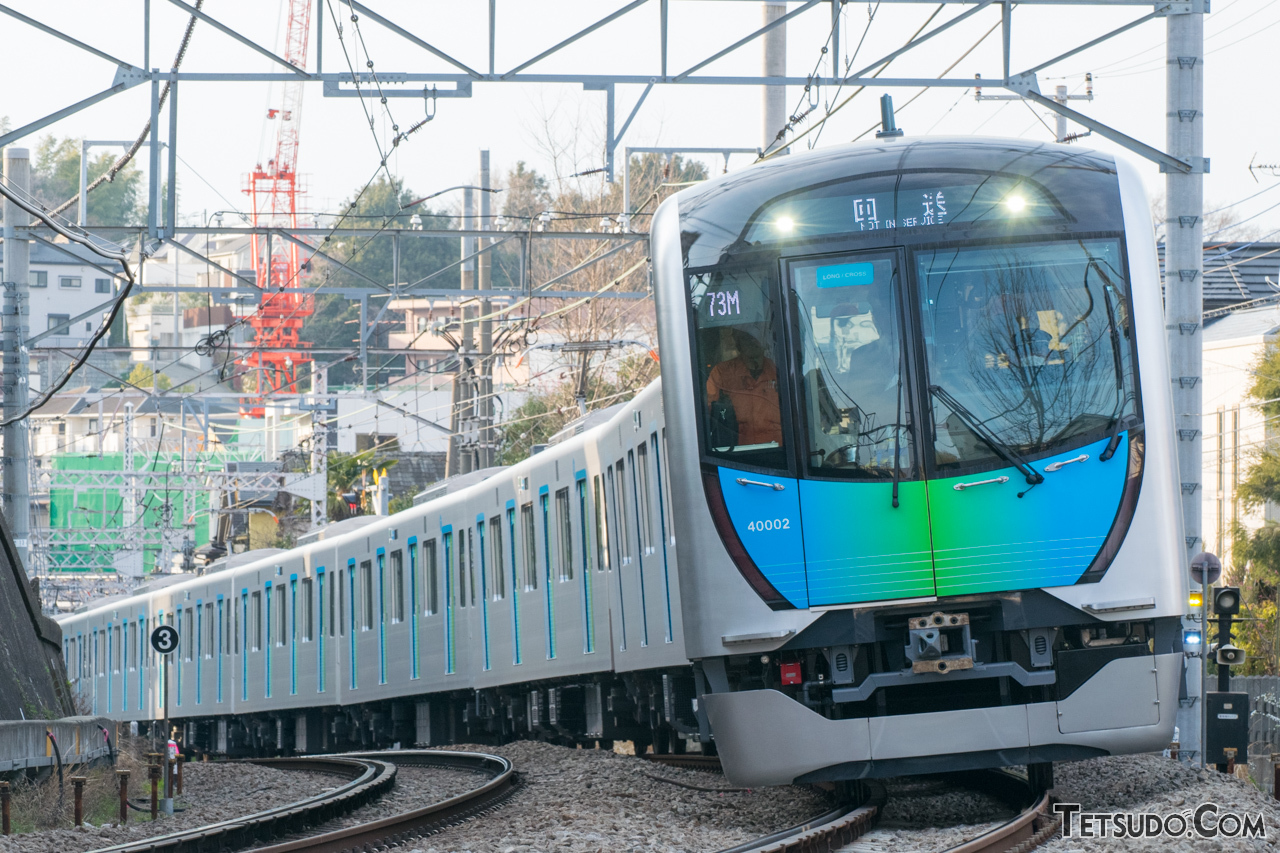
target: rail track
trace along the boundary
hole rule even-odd
[[[339,756],[255,759],[251,763],[282,769],[325,773],[347,778],[346,783],[332,790],[296,802],[243,817],[100,849],[92,853],[210,853],[217,851],[242,849],[260,841],[302,831],[309,827],[343,815],[381,796],[394,786],[396,771],[394,763],[370,757]]]
[[[811,853],[837,851],[841,853],[895,853],[903,849],[900,838],[887,842],[867,835],[877,824],[888,798],[884,785],[872,782],[867,784],[865,796],[858,802],[843,804],[802,824],[723,850],[718,853]],[[968,788],[986,793],[1018,810],[1015,816],[973,838],[943,849],[938,853],[1027,853],[1056,836],[1060,828],[1059,820],[1050,813],[1050,793],[1035,791],[1026,777],[1010,771],[995,770],[955,775],[946,783],[952,788]],[[699,756],[644,756],[657,763],[702,769],[718,769],[718,758]]]
[[[298,850],[313,853],[342,853],[346,851],[379,849],[426,836],[493,810],[516,790],[518,778],[512,763],[507,759],[487,754],[436,750],[407,750],[403,751],[354,754],[347,757],[365,760],[388,761],[400,766],[434,767],[480,772],[489,777],[485,783],[467,792],[425,807],[333,831],[257,848],[252,853],[293,853]]]
[[[348,778],[346,783],[334,789],[300,801],[247,816],[97,850],[91,853],[210,853],[245,849],[269,840],[288,839],[256,848],[253,853],[287,853],[304,850],[314,853],[329,853],[387,846],[430,834],[492,809],[513,792],[518,782],[513,765],[506,759],[485,754],[434,750],[412,750],[317,757],[254,759],[251,763],[283,769],[328,773]],[[483,784],[465,793],[419,809],[309,837],[306,831],[349,813],[387,793],[394,786],[397,766],[434,767],[480,772],[488,777]]]

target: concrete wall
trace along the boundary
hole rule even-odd
[[[12,539],[7,525],[0,521],[0,720],[43,719],[63,717],[74,713],[67,687],[67,678],[62,658],[62,634],[59,625],[41,613],[39,595],[32,586],[13,550]]]

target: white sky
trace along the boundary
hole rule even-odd
[[[565,151],[560,161],[572,171],[602,165],[604,94],[571,85],[476,84],[471,99],[439,99],[437,117],[401,146],[387,165],[422,195],[473,179],[479,148],[489,147],[496,176],[521,159],[542,170],[551,170],[548,136]],[[1280,4],[1264,0],[1215,0],[1205,23],[1205,154],[1213,159],[1204,194],[1208,210],[1230,204],[1280,182],[1273,174],[1250,177],[1249,162],[1280,163],[1280,113],[1274,101],[1274,58],[1280,34]],[[265,83],[184,83],[179,97],[179,213],[186,224],[202,224],[207,212],[244,205],[244,175],[274,147],[264,113],[280,99]],[[1095,100],[1071,105],[1157,148],[1165,148],[1165,22],[1159,18],[1040,73],[1042,93],[1061,83],[1082,94],[1085,72],[1093,71]],[[1022,103],[975,102],[972,91],[936,87],[902,109],[918,89],[868,89],[827,123],[820,146],[846,142],[878,121],[878,97],[887,90],[901,109],[898,120],[909,136],[974,134],[1050,139],[1053,118]],[[15,128],[110,86],[115,67],[9,17],[0,16],[8,75],[0,110]],[[656,86],[622,144],[755,147],[762,143],[761,93],[757,87]],[[323,97],[319,84],[306,85],[298,169],[309,187],[305,208],[333,211],[372,175],[380,158],[359,99]],[[657,73],[659,2],[653,0],[527,71],[549,73]],[[497,69],[508,70],[622,5],[578,0],[498,0]],[[1055,6],[1014,9],[1013,69],[1027,68],[1149,12],[1152,7]],[[142,65],[143,0],[13,0],[12,7],[127,61]],[[487,68],[487,3],[477,0],[367,0],[369,6],[474,68]],[[669,71],[676,73],[733,42],[760,25],[760,3],[725,0],[672,0]],[[142,84],[15,144],[33,148],[43,134],[121,140],[135,137],[148,117],[148,86]],[[999,11],[991,7],[894,62],[885,76],[931,77],[940,74],[998,21]],[[182,71],[264,72],[279,67],[202,22],[196,30]],[[378,73],[452,71],[450,66],[362,16],[358,30]],[[927,3],[884,4],[869,29],[854,70],[897,48],[937,7]],[[273,0],[210,0],[203,11],[277,52],[283,28]],[[801,76],[811,73],[830,28],[829,7],[822,3],[788,25],[788,73]],[[164,0],[152,0],[152,66],[170,67],[187,14]],[[325,1],[324,71],[347,68],[330,10],[339,10],[352,63],[363,70],[366,60],[347,8],[334,0]],[[999,28],[948,75],[1000,77]],[[759,74],[762,53],[759,40],[698,73]],[[1280,228],[1280,190],[1234,207],[1239,219],[1257,214],[1265,232]],[[842,30],[846,57],[867,26],[868,4],[851,1],[844,10]],[[391,99],[390,111],[403,130],[424,116],[421,99]],[[1163,194],[1164,180],[1154,163],[1138,161],[1151,195]],[[369,101],[379,141],[389,141],[391,120],[377,101]],[[643,87],[626,85],[618,90],[619,126]],[[846,92],[820,91],[815,118]],[[1115,151],[1118,147],[1096,135],[1079,144]],[[953,5],[935,19],[934,27],[967,8]],[[803,95],[794,87],[787,92],[789,108]],[[306,68],[316,68],[314,34]]]

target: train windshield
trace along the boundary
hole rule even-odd
[[[915,254],[933,424],[934,458],[938,469],[972,469],[1002,462],[997,447],[1023,456],[1106,435],[1135,411],[1136,399],[1126,281],[1117,240],[1072,240],[1047,243],[1007,244],[919,251]]]
[[[901,285],[897,252],[873,252],[798,263],[791,267],[792,288],[798,333],[796,337],[804,413],[807,469],[818,476],[865,478],[891,477],[895,468],[912,469],[913,449],[910,430],[910,404],[904,384],[906,367],[899,296]]]
[[[779,357],[779,328],[773,295],[775,284],[769,270],[757,268],[734,271],[719,270],[691,275],[690,293],[696,321],[698,381],[704,395],[701,406],[707,450],[712,455],[740,463],[775,469],[788,468],[778,365],[786,363]]]

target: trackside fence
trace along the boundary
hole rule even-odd
[[[107,757],[116,744],[116,723],[108,717],[67,717],[58,720],[0,721],[0,774],[55,766],[58,760],[49,734],[57,741],[57,750],[64,765],[84,764]],[[104,733],[104,729],[110,736],[110,746]]]

